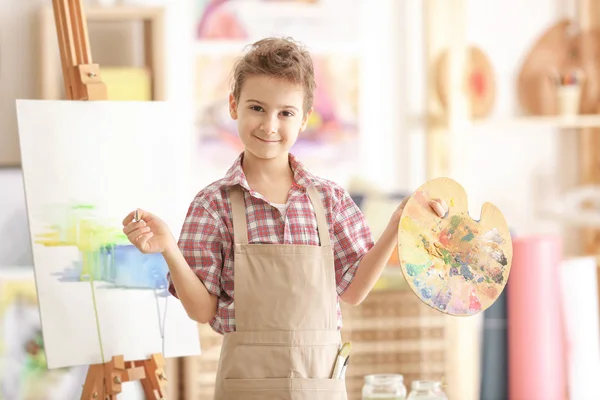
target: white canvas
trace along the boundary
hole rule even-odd
[[[137,207],[153,212],[168,223],[177,238],[190,201],[188,189],[188,131],[177,121],[184,121],[173,106],[165,102],[53,101],[17,100],[17,113],[27,207],[43,333],[49,368],[102,363],[98,331],[102,341],[104,361],[121,354],[128,360],[139,360],[164,351],[165,358],[200,354],[197,324],[188,317],[179,301],[164,290],[166,265],[160,255],[144,255],[121,239],[123,218]],[[97,329],[91,282],[80,277],[86,272],[93,272],[98,321]],[[161,338],[161,327],[164,316],[164,344]]]

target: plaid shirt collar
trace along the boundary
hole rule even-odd
[[[243,188],[249,191],[251,191],[244,172],[242,168],[242,162],[244,153],[242,152],[227,172],[223,180],[223,184],[226,186],[233,186],[238,184]],[[294,185],[297,187],[305,189],[309,187],[314,181],[314,177],[295,156],[289,153],[289,163],[293,173]]]

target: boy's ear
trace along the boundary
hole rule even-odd
[[[306,131],[305,130],[306,128],[311,115],[314,109],[312,106],[306,113],[304,116],[300,130],[300,132]]]
[[[230,93],[229,98],[229,107],[230,115],[232,119],[236,120],[238,116],[237,115],[237,104],[233,93]]]

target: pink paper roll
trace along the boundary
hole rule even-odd
[[[565,350],[565,336],[563,327],[559,279],[559,269],[562,253],[560,237],[551,235],[513,238],[513,260],[507,288],[508,338],[509,364],[509,399],[514,400],[563,400],[567,397]]]

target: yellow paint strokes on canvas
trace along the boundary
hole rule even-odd
[[[49,247],[68,246],[73,246],[78,248],[82,255],[82,266],[81,277],[84,281],[102,269],[101,253],[120,244],[127,244],[127,238],[121,230],[110,224],[105,223],[95,215],[93,206],[85,205],[75,205],[65,210],[62,222],[51,225],[48,231],[36,235],[35,243]]]

